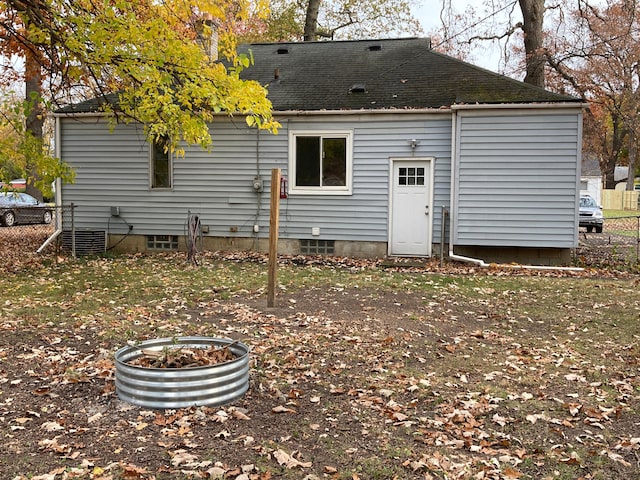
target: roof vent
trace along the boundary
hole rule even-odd
[[[371,51],[380,51],[382,50],[382,46],[379,44],[376,44],[368,46],[368,50]]]
[[[349,89],[350,93],[366,93],[366,85],[364,84],[355,84]]]
[[[286,47],[280,47],[282,48],[278,48],[276,53],[277,53],[278,55],[287,54],[289,53],[289,49]]]

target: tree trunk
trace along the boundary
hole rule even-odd
[[[42,70],[37,53],[32,50],[35,46],[25,48],[25,85],[26,99],[30,104],[29,114],[26,119],[26,131],[32,135],[35,139],[43,140],[43,132],[44,118],[41,97],[42,99],[42,85],[43,81]],[[27,181],[26,192],[41,201],[44,199],[41,191],[34,186],[37,179],[37,166],[33,164],[30,159],[26,159],[26,168],[28,176]]]
[[[306,42],[313,41],[317,41],[317,23],[321,0],[309,0],[308,2],[305,20],[304,31],[304,35],[303,40]]]
[[[614,189],[616,184],[615,177],[615,167],[617,163],[624,145],[624,141],[625,131],[621,124],[620,116],[614,111],[610,111],[612,126],[612,134],[610,151],[607,145],[607,138],[603,138],[603,151],[606,152],[608,151],[608,155],[603,160],[601,166],[601,170],[604,174],[605,185],[605,189]]]
[[[633,131],[630,131],[628,136],[629,162],[628,178],[627,179],[626,190],[631,191],[635,190],[634,183],[635,179],[636,163],[636,137]]]
[[[526,59],[526,75],[523,82],[544,88],[545,84],[545,60],[543,44],[543,34],[544,0],[519,0],[519,3],[523,17],[524,44]]]

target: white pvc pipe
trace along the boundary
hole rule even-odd
[[[61,217],[63,212],[61,194],[61,181],[59,177],[55,181],[55,207],[60,207],[60,209],[54,217],[55,219],[56,229],[37,250],[36,253],[40,253],[56,238],[62,233],[62,221]],[[61,149],[60,144],[61,135],[60,134],[60,124],[59,117],[55,117],[55,131],[54,135],[55,147],[55,154],[56,158],[60,158]]]

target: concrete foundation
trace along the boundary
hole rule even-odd
[[[210,237],[204,236],[202,240],[202,248],[206,251],[255,251],[265,253],[269,251],[269,240],[265,238],[227,237]],[[385,257],[387,252],[387,242],[365,242],[335,241],[334,250],[334,255],[365,258]],[[108,248],[117,253],[131,253],[153,251],[147,248],[147,237],[143,235],[131,235],[124,237],[120,235],[110,235],[108,241]],[[288,255],[295,255],[300,254],[300,242],[296,239],[278,239],[278,253]],[[186,251],[187,245],[185,236],[178,236],[178,251]]]
[[[553,266],[567,266],[571,264],[572,260],[572,249],[548,248],[502,247],[457,246],[454,246],[454,253],[463,256],[480,259],[487,263],[500,263],[530,265]]]
[[[457,255],[480,259],[488,263],[510,263],[526,265],[565,266],[572,264],[572,249],[504,247],[456,246],[454,250]],[[202,240],[202,248],[206,251],[255,251],[264,253],[268,252],[269,242],[268,238],[226,237],[212,237],[204,236]],[[387,256],[387,242],[369,242],[335,241],[333,255],[360,258],[379,258]],[[155,251],[147,249],[147,238],[143,235],[131,235],[124,237],[120,235],[110,235],[108,241],[108,248],[115,252],[124,253]],[[299,239],[278,239],[278,253],[286,255],[296,255],[301,253]],[[186,251],[186,237],[178,235],[178,251]],[[440,245],[436,243],[433,247],[434,257],[439,257]],[[445,257],[449,249],[445,249]]]

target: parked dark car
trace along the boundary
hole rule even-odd
[[[583,195],[580,197],[579,214],[579,227],[586,227],[588,233],[594,230],[598,233],[602,233],[604,221],[602,207],[598,205],[594,198],[588,195]]]
[[[0,222],[3,226],[10,227],[17,224],[49,224],[52,220],[53,212],[50,206],[40,202],[32,196],[25,193],[11,192],[0,192]]]

